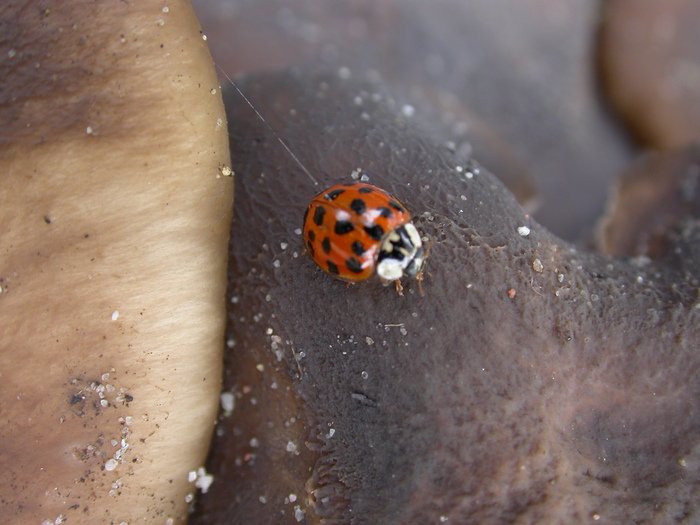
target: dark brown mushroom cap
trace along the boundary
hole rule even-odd
[[[643,265],[577,250],[531,220],[501,183],[472,160],[460,158],[422,131],[422,125],[405,116],[383,86],[347,71],[313,69],[254,77],[240,86],[275,131],[274,135],[233,89],[227,95],[233,165],[238,177],[229,266],[229,350],[224,385],[238,395],[235,415],[220,424],[209,466],[220,480],[202,499],[196,523],[299,523],[393,523],[582,522],[594,519],[665,522],[697,512],[700,460],[698,349],[697,264],[678,271],[648,259]],[[320,271],[304,252],[299,230],[307,200],[324,187],[347,180],[358,170],[407,204],[420,231],[433,241],[421,296],[415,282],[405,282],[404,298],[375,281],[346,286]],[[282,139],[319,183],[315,185],[277,140]],[[692,233],[683,247],[696,249],[698,236]]]

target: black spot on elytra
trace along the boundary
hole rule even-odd
[[[352,223],[348,221],[337,221],[335,225],[334,232],[338,235],[343,235],[348,233],[352,231],[354,227]]]
[[[364,228],[367,234],[373,239],[378,241],[381,240],[384,234],[384,231],[382,227],[378,225],[372,225],[374,226]]]
[[[351,257],[346,260],[346,265],[348,269],[349,270],[354,273],[361,273],[363,269],[360,263],[356,258],[352,257]]]
[[[330,252],[331,246],[330,238],[326,237],[325,237],[322,242],[322,248],[325,254],[327,254]]]
[[[393,212],[389,208],[385,207],[380,207],[376,209],[378,209],[380,213],[380,216],[387,218],[391,218],[393,216]]]
[[[354,241],[351,247],[351,248],[353,252],[354,253],[359,256],[363,255],[365,251],[364,247],[360,241]]]
[[[328,272],[334,275],[338,275],[339,273],[338,267],[334,263],[329,260],[327,261],[328,271]]]
[[[306,246],[308,251],[311,256],[311,257],[315,257],[315,251],[311,242],[310,241],[306,243]]]
[[[309,240],[313,242],[315,241],[315,237],[316,237],[315,233],[313,230],[309,230],[308,235]]]
[[[402,213],[405,212],[404,208],[397,202],[395,200],[391,199],[390,201],[389,199],[389,205],[393,208]]]
[[[325,194],[324,196],[327,200],[331,201],[336,199],[339,195],[345,192],[345,190],[343,189],[337,189],[332,191]]]
[[[317,206],[314,212],[314,223],[318,226],[322,225],[326,211],[324,210],[326,209],[321,206]]]
[[[366,205],[363,199],[355,199],[351,202],[350,207],[356,214],[360,215],[364,213],[366,209]]]
[[[366,186],[362,186],[364,187],[359,188],[358,192],[364,194],[370,193],[374,191],[374,189],[370,187]]]

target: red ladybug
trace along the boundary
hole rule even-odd
[[[371,185],[360,182],[336,185],[315,196],[307,208],[304,218],[303,236],[306,248],[317,265],[335,277],[350,282],[364,281],[376,273],[385,284],[396,280],[397,289],[401,290],[398,280],[405,275],[420,278],[426,255],[419,233],[411,221],[411,215],[400,201],[381,189]]]

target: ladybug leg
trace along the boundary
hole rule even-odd
[[[422,270],[421,272],[420,272],[416,275],[416,279],[420,296],[423,297],[424,293],[422,283],[424,274]]]
[[[396,290],[399,296],[403,296],[403,287],[399,279],[397,279],[393,282],[395,283]]]
[[[431,238],[428,243],[425,250],[425,252],[424,259],[426,262],[430,255],[430,251],[434,242],[435,242],[435,239]],[[425,262],[424,265],[425,267]]]
[[[424,279],[424,274],[428,258],[430,254],[430,249],[433,245],[434,239],[430,239],[425,251],[424,260],[423,265],[421,269],[415,277],[417,282],[420,295],[424,297],[424,293],[422,283]]]

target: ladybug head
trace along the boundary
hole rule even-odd
[[[424,263],[425,251],[419,234],[413,223],[409,222],[388,233],[381,242],[376,271],[378,275],[385,283],[399,279],[404,275],[415,276],[420,273]]]

